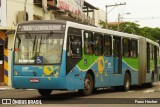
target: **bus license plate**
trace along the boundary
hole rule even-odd
[[[33,83],[38,83],[39,81],[39,79],[38,78],[37,78],[30,79],[30,82]]]

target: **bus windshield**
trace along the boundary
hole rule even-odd
[[[63,33],[56,33],[52,32],[44,33],[32,33],[26,32],[24,33],[17,33],[15,40],[14,53],[14,63],[17,64],[56,64],[61,63],[62,48],[64,35]]]

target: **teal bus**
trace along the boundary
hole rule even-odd
[[[111,87],[120,88],[125,91],[129,90],[131,85],[140,85],[147,84],[151,85],[159,79],[157,66],[159,62],[159,44],[151,40],[141,36],[114,31],[76,23],[74,22],[58,20],[49,20],[44,21],[30,21],[18,24],[15,34],[13,48],[11,74],[12,84],[13,88],[20,89],[37,89],[41,96],[46,96],[50,95],[53,90],[77,90],[85,95],[91,95],[93,91],[99,88]]]

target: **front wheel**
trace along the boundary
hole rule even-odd
[[[52,91],[51,89],[38,89],[39,94],[42,96],[50,96],[50,95]]]
[[[84,82],[84,89],[79,92],[83,92],[83,95],[87,96],[92,94],[93,88],[94,84],[93,86],[94,82],[93,84],[93,79],[91,75],[88,73],[87,72]]]

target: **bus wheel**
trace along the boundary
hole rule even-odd
[[[124,82],[123,90],[126,91],[128,91],[130,89],[131,83],[131,79],[129,73],[125,73]]]
[[[151,82],[150,83],[146,83],[146,85],[148,88],[152,88],[153,87],[154,77],[152,73]]]
[[[84,85],[83,94],[87,96],[92,94],[93,88],[93,80],[92,76],[88,73],[87,73],[84,81]]]
[[[38,89],[39,94],[42,96],[50,96],[50,95],[52,91],[51,89]]]

